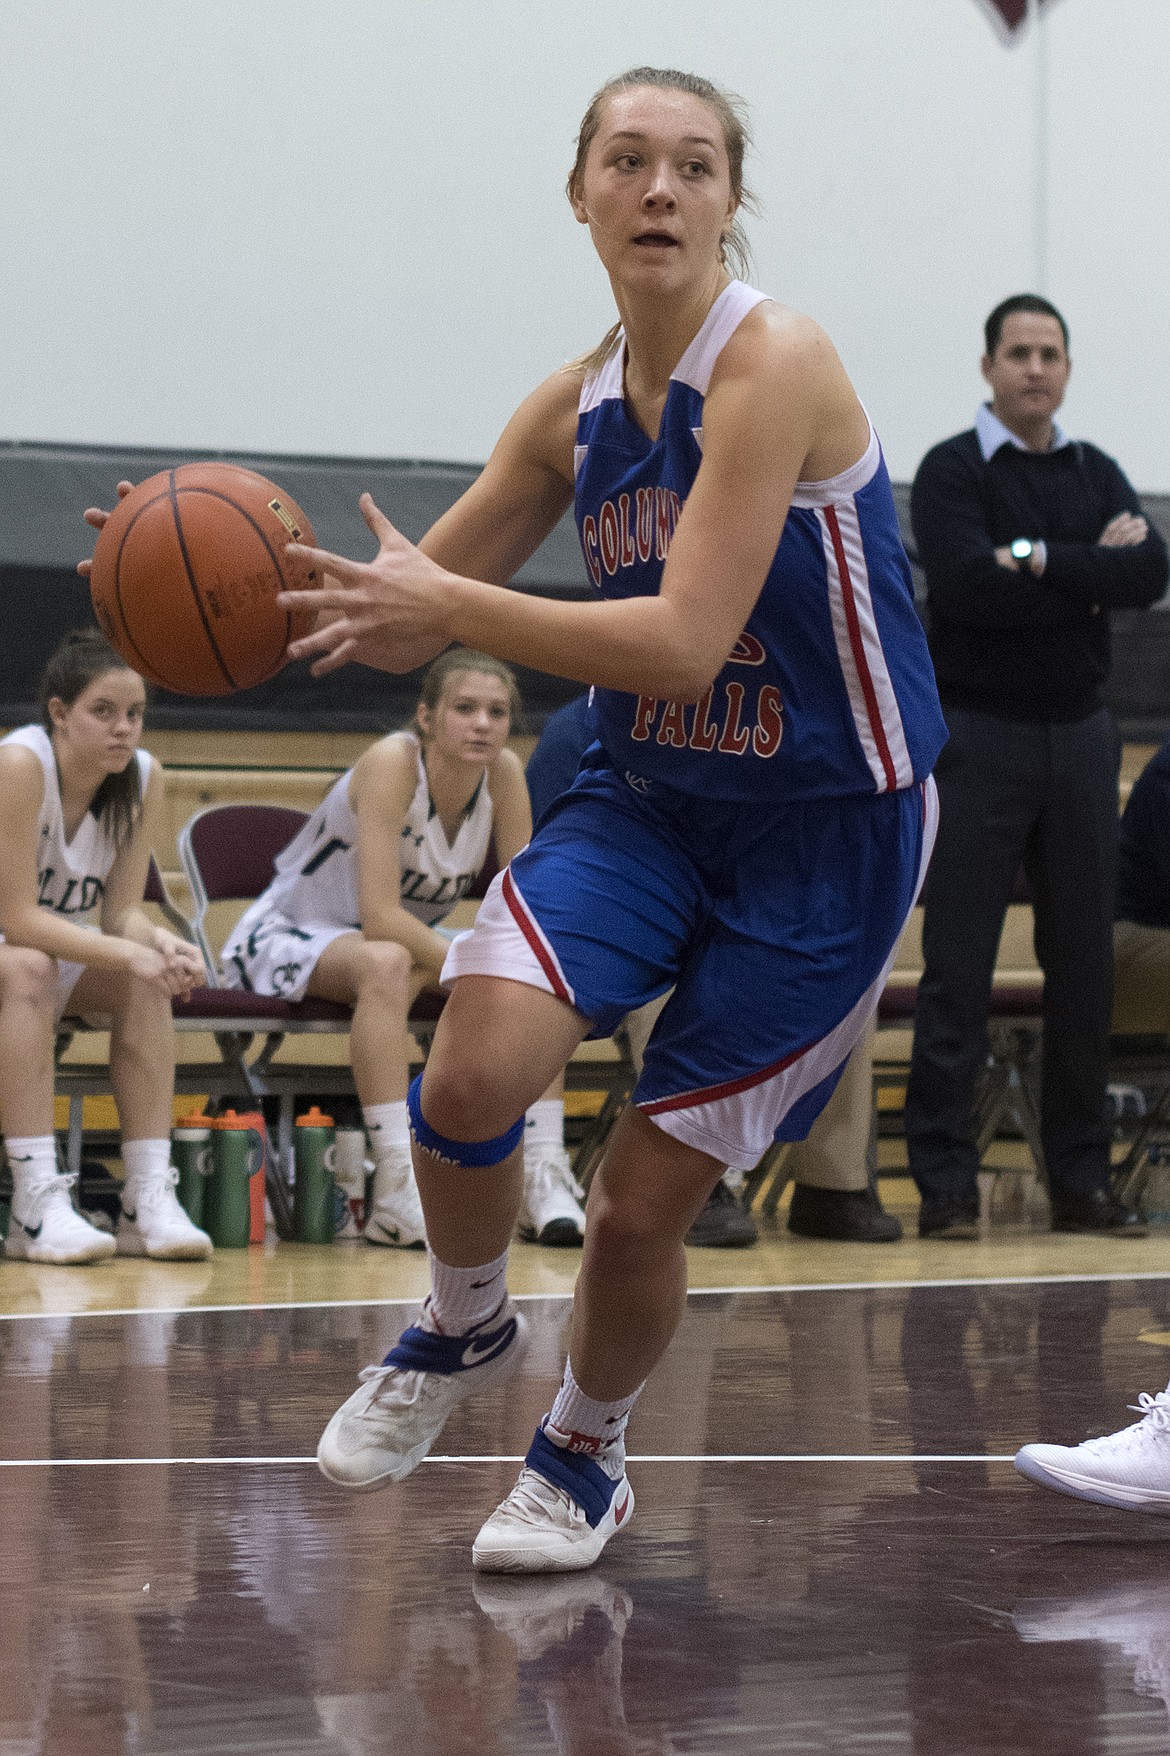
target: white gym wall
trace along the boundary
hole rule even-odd
[[[562,194],[579,116],[597,84],[643,60],[699,71],[739,91],[750,103],[758,144],[748,170],[764,211],[748,223],[761,287],[812,312],[831,332],[882,433],[893,475],[906,478],[929,443],[969,423],[979,397],[980,322],[999,297],[1040,286],[1065,310],[1074,336],[1068,425],[1115,452],[1140,488],[1170,491],[1170,232],[1165,213],[1170,180],[1170,0],[1059,0],[1041,29],[1005,48],[976,0],[647,0],[331,0],[0,0],[0,439],[481,461],[517,400],[552,367],[595,342],[612,317],[606,281]]]

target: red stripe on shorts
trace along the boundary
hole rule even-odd
[[[739,1094],[763,1083],[780,1074],[817,1045],[810,1044],[796,1050],[762,1070],[731,1081],[662,1099],[638,1103],[636,1107],[645,1114],[652,1115],[679,1109],[699,1106]]]
[[[513,881],[510,869],[506,869],[502,880],[502,894],[509,910],[541,966],[556,997],[571,1005],[574,1000],[565,984],[554,960]]]

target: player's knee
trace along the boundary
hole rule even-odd
[[[169,1031],[172,1023],[171,1003],[167,994],[153,982],[128,969],[111,974],[110,982],[109,1010],[121,1035],[142,1038],[157,1036],[160,1031]]]
[[[427,1119],[438,1131],[459,1138],[498,1134],[513,1123],[517,1112],[502,1085],[500,1066],[467,1044],[467,1051],[456,1056],[445,1054],[433,1055],[426,1068],[424,1105]]]
[[[627,1266],[632,1270],[661,1256],[664,1239],[664,1220],[654,1204],[640,1191],[628,1188],[620,1193],[609,1191],[602,1184],[590,1195],[588,1231],[592,1248],[603,1253],[610,1264]]]
[[[41,950],[4,945],[0,949],[0,1006],[16,1005],[37,1010],[52,1009],[55,998],[58,971],[56,961]]]
[[[419,1146],[443,1162],[467,1168],[488,1168],[502,1163],[512,1155],[523,1139],[525,1120],[524,1112],[495,1129],[483,1112],[450,1111],[432,1101],[429,1075],[425,1105],[422,1094],[423,1078],[420,1074],[411,1085],[406,1099],[412,1136]]]
[[[364,948],[360,986],[364,987],[368,984],[386,1003],[406,1007],[409,995],[409,982],[413,965],[410,954],[404,946],[394,941],[368,941]]]

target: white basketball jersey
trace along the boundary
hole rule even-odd
[[[13,731],[0,742],[28,747],[39,757],[45,777],[39,818],[36,869],[39,904],[79,925],[98,925],[106,878],[119,851],[97,817],[88,811],[70,842],[66,841],[56,759],[49,734],[40,726],[32,725]],[[150,776],[151,757],[141,749],[135,753],[143,796]]]
[[[342,776],[276,861],[276,877],[247,914],[249,921],[274,910],[295,924],[360,926],[357,886],[357,820],[348,799],[352,769]],[[421,746],[413,733],[402,733],[416,754],[418,781],[401,830],[401,906],[429,926],[443,919],[466,892],[484,864],[491,836],[493,809],[486,770],[467,807],[453,842],[449,842],[430,795]]]

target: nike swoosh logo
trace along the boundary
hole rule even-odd
[[[516,1333],[518,1321],[513,1317],[501,1329],[486,1336],[474,1337],[464,1348],[460,1364],[462,1368],[470,1368],[487,1363],[501,1355],[510,1345]]]
[[[629,1489],[627,1491],[621,1505],[615,1509],[614,1520],[615,1524],[615,1528],[621,1525],[625,1518],[629,1509],[630,1497]]]

